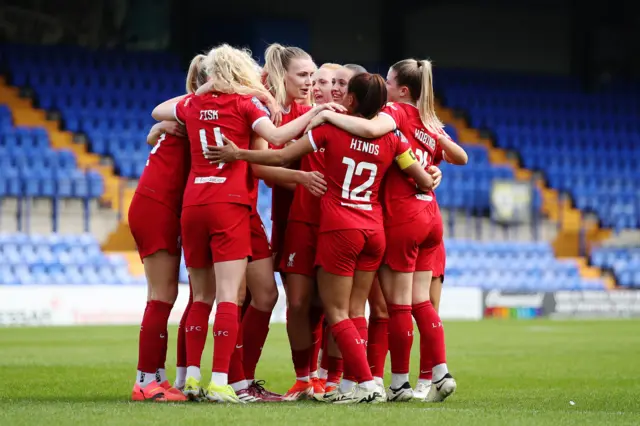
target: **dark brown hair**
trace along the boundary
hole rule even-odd
[[[353,113],[361,115],[366,118],[370,119],[377,115],[379,111],[383,108],[386,103],[387,95],[386,83],[383,77],[378,74],[362,73],[353,77],[349,82],[348,89],[348,93],[354,96],[356,103]]]

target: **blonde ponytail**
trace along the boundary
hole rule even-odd
[[[436,115],[435,106],[435,98],[433,88],[433,80],[432,65],[429,60],[418,61],[418,68],[421,73],[421,86],[420,95],[417,101],[417,103],[421,120],[427,129],[437,133],[445,126]]]
[[[195,93],[199,87],[206,83],[207,79],[207,76],[205,68],[203,65],[203,60],[207,57],[202,54],[197,54],[192,60],[190,64],[186,80],[186,93]]]
[[[223,44],[212,49],[207,55],[203,62],[207,75],[211,82],[213,90],[221,93],[252,94],[258,91],[268,95],[267,91],[261,82],[258,63],[251,57],[251,52],[245,49],[236,49],[227,44]]]
[[[287,94],[285,82],[286,73],[292,60],[298,58],[311,58],[304,50],[297,47],[285,46],[275,43],[268,46],[265,52],[265,64],[263,70],[266,76],[265,83],[266,87],[273,96],[279,105],[284,106],[287,98]]]
[[[284,81],[286,70],[283,61],[285,47],[279,44],[275,43],[268,46],[265,52],[265,62],[264,71],[266,75],[266,81],[265,81],[267,88],[272,94],[279,105],[284,105],[286,98],[286,89]]]
[[[398,86],[407,86],[411,99],[417,105],[420,117],[425,128],[434,132],[439,132],[444,126],[437,116],[435,110],[435,100],[433,86],[432,63],[428,60],[407,59],[398,62],[391,67],[396,73],[396,81]]]

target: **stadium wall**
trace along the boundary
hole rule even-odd
[[[0,326],[59,326],[82,325],[136,325],[140,323],[147,296],[146,286],[133,285],[125,286],[94,285],[90,286],[65,285],[57,286],[37,286],[0,286]],[[440,310],[441,318],[445,320],[478,320],[482,318],[483,307],[481,290],[474,288],[450,288],[444,287]],[[170,323],[178,324],[188,300],[188,292],[186,287],[182,287],[170,318]],[[280,292],[278,301],[272,316],[272,323],[285,323],[286,301],[283,289],[279,287]],[[215,309],[211,316],[212,320]]]

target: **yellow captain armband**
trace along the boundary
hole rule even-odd
[[[396,157],[395,161],[397,163],[401,170],[403,170],[407,168],[416,162],[417,160],[411,148],[409,148],[409,149],[400,155]]]

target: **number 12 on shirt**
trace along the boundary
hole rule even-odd
[[[347,157],[343,157],[342,163],[347,165],[347,169],[342,187],[342,198],[353,201],[370,202],[371,192],[369,189],[374,183],[377,172],[377,168],[376,164],[365,162],[356,163],[354,159]],[[361,176],[366,169],[370,172],[369,178],[361,185],[351,190],[351,184],[354,175]]]
[[[208,142],[206,135],[206,129],[200,129],[199,132],[200,140],[203,153],[206,153],[206,149]],[[214,137],[216,145],[220,147],[224,145],[221,132],[219,127],[214,127]],[[224,162],[218,163],[218,169],[220,169],[224,166]]]

